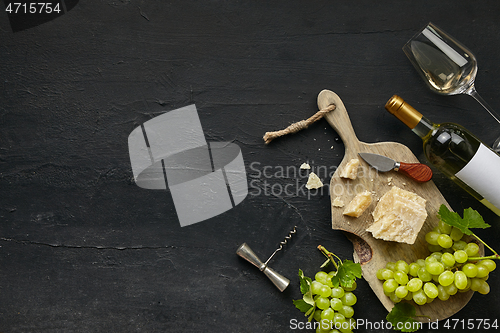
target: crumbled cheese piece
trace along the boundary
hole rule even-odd
[[[388,185],[392,185],[392,182],[393,178],[392,177],[388,177],[387,181],[388,183]]]
[[[319,177],[313,172],[312,171],[309,175],[307,185],[306,183],[306,188],[309,189],[315,189],[319,188],[323,186],[323,184]]]
[[[427,212],[425,206],[426,200],[414,193],[399,188],[395,186],[382,196],[372,214],[375,222],[366,230],[372,233],[373,237],[389,241],[393,241],[410,244],[414,244],[415,240],[427,217]]]
[[[340,197],[336,197],[333,201],[332,205],[335,207],[340,207],[338,208],[344,207],[344,203],[341,199]]]
[[[351,159],[346,165],[342,171],[341,170],[340,177],[344,178],[355,179],[356,180],[359,163],[360,165],[359,159]]]
[[[311,166],[307,163],[302,163],[302,166],[301,164],[300,169],[311,169]]]
[[[371,192],[367,191],[364,191],[364,192],[357,194],[346,207],[343,213],[345,215],[351,216],[354,217],[359,217],[370,205],[372,201],[372,196]]]

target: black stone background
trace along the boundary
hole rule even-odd
[[[15,33],[1,4],[0,21],[0,332],[291,332],[290,320],[306,320],[291,302],[300,296],[297,275],[299,267],[312,276],[324,259],[315,246],[322,244],[343,258],[352,258],[353,247],[341,232],[330,230],[329,193],[302,191],[306,175],[279,172],[307,161],[315,168],[336,168],[343,156],[343,143],[323,119],[301,133],[264,145],[262,137],[266,131],[280,129],[317,112],[316,95],[323,89],[333,90],[343,99],[359,139],[366,142],[395,141],[408,145],[423,163],[421,140],[382,107],[395,92],[435,122],[459,122],[490,144],[500,132],[500,126],[469,96],[437,96],[426,87],[402,51],[403,44],[430,20],[454,36],[474,52],[479,62],[477,89],[495,109],[500,110],[498,92],[500,85],[500,3],[496,1],[294,1],[235,1],[91,0],[78,2],[73,9],[53,20]],[[242,148],[251,193],[240,205],[226,213],[191,226],[180,228],[170,192],[141,189],[133,183],[126,138],[135,127],[159,114],[194,103],[197,107],[207,141],[232,141]],[[293,281],[287,290],[281,294],[260,271],[235,255],[236,248],[245,241],[265,260],[295,224],[299,233],[273,260],[270,266]],[[477,234],[498,249],[500,219],[436,171],[434,181],[457,212],[473,206],[494,226]],[[500,279],[497,272],[488,279],[493,291],[487,296],[477,295],[452,319],[500,319],[499,301]],[[355,316],[374,322],[383,320],[387,313],[364,280],[359,280]],[[277,193],[278,187],[288,185],[298,191],[289,195]],[[266,180],[276,193],[264,193]],[[326,183],[329,175],[320,175]]]

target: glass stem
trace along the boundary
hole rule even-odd
[[[464,92],[472,97],[483,106],[494,119],[499,123],[500,123],[500,116],[496,113],[478,93],[475,88],[473,84],[469,89]]]

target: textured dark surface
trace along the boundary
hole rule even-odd
[[[344,101],[359,139],[366,142],[397,141],[407,145],[424,163],[420,139],[382,108],[386,101],[396,92],[435,122],[451,121],[461,123],[489,143],[500,133],[500,126],[469,96],[438,96],[427,89],[400,48],[415,32],[431,20],[473,50],[479,62],[477,88],[484,98],[499,111],[500,2],[496,1],[265,1],[80,1],[71,11],[49,22],[14,34],[3,6],[0,19],[0,332],[290,332],[290,319],[306,320],[291,302],[300,296],[296,275],[299,267],[312,276],[324,259],[315,248],[320,243],[344,258],[352,258],[353,246],[342,233],[330,230],[329,194],[304,190],[306,175],[291,172],[303,162],[322,168],[319,175],[326,182],[343,157],[343,145],[324,119],[302,132],[264,146],[262,136],[266,131],[279,129],[315,113],[317,95],[323,88],[335,91]],[[241,147],[248,175],[250,195],[234,209],[204,222],[180,228],[170,192],[139,189],[133,182],[126,138],[135,127],[158,114],[195,102],[207,141],[232,141]],[[237,247],[245,241],[265,260],[294,225],[299,228],[296,236],[270,265],[293,281],[282,295],[257,269],[234,255]],[[457,212],[472,205],[494,226],[478,234],[488,243],[499,245],[500,219],[437,172],[434,181]],[[467,320],[471,318],[499,319],[500,279],[497,272],[488,279],[493,291],[487,296],[475,295],[467,306],[452,318]],[[387,313],[366,283],[360,280],[355,316],[374,322],[384,319]],[[289,183],[288,193],[278,191]]]

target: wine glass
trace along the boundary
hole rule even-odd
[[[428,25],[412,38],[404,45],[403,50],[414,66],[421,75],[430,88],[435,92],[444,95],[466,94],[471,96],[480,103],[500,125],[500,117],[486,102],[477,92],[474,85],[478,67],[477,62],[472,52],[452,37],[430,22]],[[500,152],[500,136],[492,146],[493,150]]]

